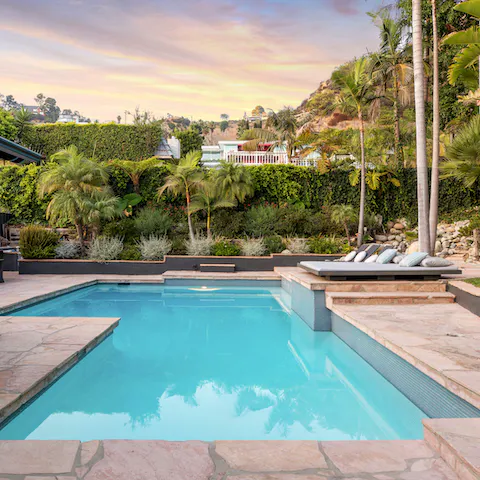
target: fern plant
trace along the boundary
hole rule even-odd
[[[28,259],[40,259],[55,258],[56,250],[60,238],[58,234],[45,228],[40,226],[33,225],[23,228],[20,232],[20,237],[19,242],[20,252],[23,258]]]

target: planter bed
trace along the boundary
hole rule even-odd
[[[150,261],[110,261],[102,263],[89,260],[60,260],[56,259],[40,260],[19,260],[19,274],[108,274],[131,275],[152,275],[161,274],[170,270],[200,270],[200,265],[211,264],[235,264],[235,271],[273,271],[275,267],[297,266],[298,262],[309,261],[335,260],[343,255],[294,254],[290,255],[275,254],[270,256],[256,257],[245,257],[239,256],[229,257],[207,256],[203,257],[185,256],[166,256],[164,260],[156,262]]]
[[[468,283],[461,281],[451,281],[448,285],[447,290],[456,296],[456,303],[478,316],[480,316],[480,288]]]

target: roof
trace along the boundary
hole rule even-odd
[[[173,158],[173,154],[169,144],[167,142],[164,138],[162,138],[155,154],[156,157],[169,159]]]
[[[43,157],[43,155],[27,148],[19,144],[9,140],[3,137],[0,137],[0,160],[6,160],[11,162],[20,164],[29,163],[37,163],[41,161]]]

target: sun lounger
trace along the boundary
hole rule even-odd
[[[387,264],[371,263],[337,262],[323,262],[307,261],[299,263],[299,267],[313,274],[335,280],[358,279],[377,279],[381,280],[400,279],[437,279],[444,275],[457,275],[463,273],[457,266],[441,267],[424,267],[420,266],[410,267],[400,267],[399,265],[391,263]]]

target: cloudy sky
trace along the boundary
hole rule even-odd
[[[222,112],[234,118],[238,118],[258,104],[275,109],[288,105],[296,106],[314,90],[320,81],[328,78],[334,66],[377,47],[377,32],[365,12],[377,9],[383,0],[0,0],[0,94],[13,94],[17,101],[31,105],[36,94],[41,92],[56,99],[60,107],[80,111],[85,115],[102,121],[114,119],[125,110],[134,110],[137,105],[153,112],[158,118],[168,113],[216,120]]]

